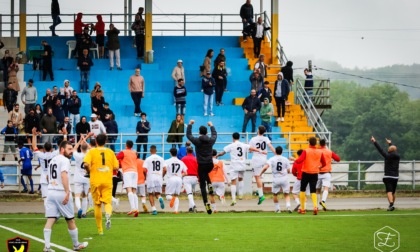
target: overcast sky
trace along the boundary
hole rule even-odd
[[[349,1],[339,0],[279,0],[279,15],[280,21],[279,38],[289,58],[311,59],[315,62],[320,59],[335,61],[345,67],[371,68],[396,64],[407,64],[420,63],[420,20],[419,15],[420,1],[412,0],[353,0]],[[190,0],[158,0],[153,2],[153,12],[158,13],[229,13],[236,14],[245,0],[214,0],[210,1]],[[59,0],[62,13],[75,13],[81,11],[85,13],[124,13],[123,0]],[[50,13],[50,0],[28,0],[28,13]],[[10,12],[10,0],[0,0],[0,13],[5,14]],[[260,1],[253,0],[254,12],[260,11]],[[144,6],[144,1],[133,1],[133,11],[139,6]],[[264,8],[270,12],[270,0],[264,0]],[[16,11],[19,1],[16,0]]]

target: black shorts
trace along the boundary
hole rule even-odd
[[[395,194],[397,186],[398,180],[399,179],[391,178],[383,178],[383,182],[385,186],[387,194],[389,192],[393,192],[391,193]]]
[[[96,36],[96,43],[99,47],[103,47],[104,45],[104,34],[100,34]]]
[[[303,172],[302,173],[301,186],[300,191],[305,193],[308,183],[310,188],[310,193],[315,193],[316,191],[316,184],[318,180],[318,174],[311,174]]]

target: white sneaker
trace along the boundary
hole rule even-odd
[[[287,207],[287,209],[288,213],[292,213],[292,211],[290,207]]]
[[[276,121],[280,121],[281,119],[279,116],[276,120]]]
[[[215,114],[211,113],[210,112],[210,116],[215,116]]]
[[[108,231],[111,227],[111,222],[109,214],[106,214],[106,228]]]
[[[208,114],[206,113],[204,113],[204,116],[208,116]]]
[[[284,122],[284,118],[282,116],[281,121]]]
[[[55,250],[50,249],[52,248],[46,248],[46,246],[43,250],[43,252],[55,252]]]
[[[74,252],[75,251],[79,251],[87,247],[88,246],[88,242],[83,242],[73,247]]]
[[[275,210],[275,213],[281,213],[281,211],[282,210],[279,209]]]

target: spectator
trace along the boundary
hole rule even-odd
[[[268,68],[266,64],[264,63],[265,57],[262,53],[260,56],[259,54],[259,59],[254,66],[254,70],[257,69],[262,77],[265,78],[267,77],[267,68]]]
[[[77,96],[77,91],[75,90],[73,90],[72,95],[70,98],[69,100],[68,98],[67,107],[69,112],[70,122],[72,125],[76,125],[79,123],[80,119],[80,109],[82,104],[82,100]]]
[[[185,74],[183,64],[183,62],[180,58],[177,62],[177,66],[175,66],[172,72],[172,78],[174,81],[174,86],[177,86],[180,79],[182,79],[185,85]],[[174,106],[176,102],[176,97],[174,95]]]
[[[79,49],[78,53],[79,57],[80,57],[85,49],[87,49],[89,53],[89,51],[92,46],[93,42],[91,37],[89,34],[89,28],[87,27],[86,26],[83,30],[83,32],[79,38],[79,42],[78,40],[79,45]]]
[[[41,108],[41,105],[40,104],[36,104],[35,107],[35,115],[38,117],[39,121],[41,120],[44,114]]]
[[[246,3],[241,6],[240,12],[240,16],[242,20],[243,26],[243,30],[245,30],[245,27],[249,24],[255,23],[253,21],[253,15],[254,15],[253,11],[253,7],[251,3],[251,0],[246,0]],[[243,37],[243,41],[245,42],[247,41],[247,37],[244,33]]]
[[[211,72],[207,72],[205,77],[202,80],[202,88],[204,95],[204,116],[207,116],[208,106],[210,107],[210,116],[214,116],[213,111],[213,101],[215,81],[211,76]]]
[[[182,143],[183,139],[184,129],[184,122],[180,114],[176,114],[176,119],[172,121],[170,128],[168,132],[167,142],[170,143],[172,143],[172,148],[176,148],[176,145],[178,145],[178,148],[181,148]]]
[[[87,121],[87,118],[84,116],[82,116],[80,122],[76,124],[76,129],[77,139],[77,143],[79,140],[81,135],[87,135],[90,131],[90,125]]]
[[[100,116],[99,116],[102,122],[105,124],[105,122],[109,121],[110,119],[110,115],[113,115],[114,114],[112,110],[109,107],[109,103],[105,102],[103,105],[103,107],[100,113]]]
[[[9,77],[8,79],[9,73],[8,75],[8,70],[10,66],[13,62],[13,57],[11,57],[9,50],[5,50],[5,51],[4,55],[2,59],[3,71],[3,79],[4,83],[9,83]],[[18,90],[14,89],[17,91],[20,91]]]
[[[72,131],[72,127],[73,127],[71,123],[70,122],[70,118],[66,116],[64,119],[64,121],[58,125],[58,133],[66,135],[71,133]]]
[[[53,143],[53,135],[45,135],[48,134],[56,134],[57,132],[57,120],[55,116],[54,117],[52,108],[48,108],[47,110],[47,114],[44,115],[40,122],[40,129],[42,134],[43,134],[42,138],[42,142],[44,143],[48,142]]]
[[[214,54],[214,53],[213,49],[208,49],[202,67],[203,65],[201,72],[201,77],[205,77],[207,72],[211,72],[211,60]]]
[[[313,84],[314,84],[312,72],[308,69],[306,68],[304,71],[304,73],[306,77],[305,84],[304,83],[305,90],[309,98],[305,101],[308,102],[310,101],[308,100],[311,99],[312,99],[313,93]]]
[[[14,155],[15,159],[15,161],[19,161],[18,160],[15,147],[16,143],[15,140],[17,137],[18,132],[16,128],[13,126],[13,122],[10,120],[7,121],[7,125],[6,127],[2,129],[1,134],[4,135],[5,135],[4,140],[4,145],[3,152],[2,161],[5,161],[6,154],[8,153],[9,149],[11,150],[11,154]]]
[[[252,38],[253,38],[254,50],[254,57],[256,58],[260,55],[261,47],[261,43],[264,39],[265,33],[266,30],[270,30],[272,28],[268,27],[265,27],[265,24],[262,23],[262,17],[259,17],[257,23],[253,24],[255,27],[255,29],[253,29]]]
[[[249,78],[251,85],[251,89],[260,90],[264,79],[261,75],[258,69],[254,69],[253,73],[251,74]]]
[[[225,51],[223,47],[222,49],[221,47],[220,52],[216,58],[214,62],[214,68],[216,68],[222,60],[223,61],[225,62],[224,68],[226,69],[226,60]],[[226,78],[224,80],[224,90],[225,92],[229,91],[227,89],[227,75]]]
[[[107,118],[109,118],[102,124],[104,124],[107,134],[108,143],[110,143],[110,147],[115,153],[115,144],[114,144],[116,141],[118,136],[112,134],[118,134],[118,125],[116,121],[115,122],[114,114],[112,113],[110,113]]]
[[[79,56],[78,61],[78,66],[80,69],[81,80],[80,83],[81,83],[80,88],[80,93],[86,92],[87,94],[89,91],[89,78],[91,66],[93,66],[93,63],[91,59],[88,54],[88,49],[84,49],[83,51],[83,55]]]
[[[243,135],[242,136],[244,138],[247,126],[247,125],[250,119],[251,119],[252,125],[252,132],[254,133],[256,129],[256,115],[261,106],[261,104],[259,100],[256,96],[256,92],[253,88],[250,93],[250,96],[246,97],[242,105],[245,114],[244,116],[244,120],[242,128]]]
[[[17,77],[17,74],[19,70],[19,65],[16,63],[14,58],[13,57],[12,63],[9,65],[8,70],[8,82],[4,82],[7,83],[11,82],[13,85],[13,89],[18,92],[20,91],[19,81]]]
[[[140,116],[142,112],[140,105],[141,105],[141,99],[144,98],[145,86],[145,82],[143,76],[140,75],[140,67],[135,68],[135,74],[131,76],[129,80],[128,87],[132,99],[134,103],[134,116]]]
[[[61,101],[59,98],[56,102],[55,106],[53,108],[53,114],[56,118],[57,124],[63,123],[65,116],[64,110],[62,106]]]
[[[216,85],[215,84],[216,98],[216,104],[217,106],[222,105],[224,105],[222,101],[223,94],[224,90],[224,86],[227,75],[227,74],[224,61],[220,61],[217,67],[213,69],[212,77],[214,78]]]
[[[60,9],[58,0],[52,0],[51,7],[51,14],[53,22],[53,23],[49,28],[52,32],[52,36],[58,36],[55,32],[55,27],[61,23],[61,19],[59,15],[60,15]]]
[[[135,20],[131,26],[131,29],[134,30],[135,34],[135,38],[137,53],[137,59],[143,59],[144,55],[144,50],[145,30],[145,22],[142,17],[142,14],[144,10],[144,8],[140,7],[139,9],[139,13],[136,14],[135,19]]]
[[[47,76],[48,73],[51,81],[54,81],[54,77],[52,67],[52,49],[48,42],[44,40],[42,40],[41,44],[42,44],[44,48],[44,52],[42,56],[43,58],[43,81],[45,81]]]
[[[74,89],[71,87],[70,86],[70,82],[69,80],[65,80],[64,83],[64,87],[62,88],[60,88],[60,93],[58,97],[60,99],[62,99],[63,108],[64,110],[65,116],[69,116],[68,101],[72,95],[72,93]]]
[[[261,122],[261,126],[262,124],[265,128],[267,133],[272,133],[271,118],[274,114],[274,111],[272,106],[270,103],[268,98],[264,98],[263,106],[262,104],[261,107],[260,112]],[[270,134],[268,134],[268,138],[269,138],[271,142],[272,139],[272,135]]]
[[[81,42],[80,38],[82,34],[83,30],[84,27],[88,27],[89,25],[90,24],[85,24],[82,22],[83,14],[79,12],[77,15],[76,19],[74,22],[74,33],[76,42],[76,46],[75,51],[78,53],[80,49],[80,42]],[[80,54],[79,55],[80,57]]]
[[[62,97],[61,97],[59,93],[58,88],[57,86],[53,86],[52,97],[54,98],[52,99],[53,101],[52,109],[55,106],[56,102],[56,100],[60,99],[60,101]]]
[[[93,134],[92,138],[96,138],[98,134],[105,134],[107,133],[105,128],[103,124],[100,120],[97,120],[97,115],[93,113],[92,115],[91,113],[91,121],[89,122],[90,128],[90,132],[94,133]]]
[[[28,81],[28,86],[26,86],[23,90],[21,94],[21,99],[23,104],[25,104],[25,110],[24,108],[25,114],[28,114],[30,108],[34,108],[37,98],[37,90],[33,85],[33,81],[34,80],[30,79]]]
[[[293,74],[293,70],[292,65],[293,67],[293,63],[292,61],[288,61],[286,64],[286,66],[281,67],[281,71],[283,74],[285,80],[287,80],[290,86],[294,84]]]
[[[182,119],[184,118],[186,107],[186,101],[187,91],[184,85],[184,81],[182,78],[178,80],[178,82],[177,86],[174,87],[174,93],[176,108],[176,113],[181,115]]]
[[[95,97],[92,97],[91,100],[91,105],[92,113],[94,113],[98,116],[100,117],[102,113],[104,108],[105,100],[102,94],[102,92],[97,92]]]
[[[98,82],[96,82],[94,86],[94,88],[91,92],[90,94],[90,98],[92,98],[96,96],[98,92],[99,92],[103,93],[101,94],[104,95],[103,90],[101,90],[101,84]]]
[[[38,117],[35,113],[35,109],[31,108],[29,112],[25,117],[24,123],[25,125],[25,133],[27,134],[31,134],[33,128],[36,128],[36,131],[39,132],[40,125],[40,121]],[[28,137],[27,140],[28,143],[32,143],[31,142],[32,137]]]
[[[190,148],[192,149],[191,144],[190,140],[189,142],[188,140],[185,144],[185,146],[181,146],[178,151],[177,156],[177,158],[181,160],[181,159],[187,155],[187,149]],[[192,154],[195,158],[195,152],[192,152]]]
[[[287,80],[283,79],[283,73],[279,72],[277,80],[275,81],[274,88],[274,97],[276,102],[277,112],[277,117],[278,115],[277,121],[284,121],[285,109],[285,103],[287,100],[289,92],[289,84]]]
[[[146,113],[142,112],[141,115],[141,120],[137,123],[136,130],[136,134],[138,135],[136,140],[138,157],[140,157],[140,150],[142,145],[143,147],[143,154],[142,159],[145,160],[146,158],[147,151],[148,135],[147,135],[151,129],[151,126],[149,122],[146,118],[147,117]]]
[[[101,15],[97,15],[97,23],[91,28],[96,31],[96,44],[98,45],[98,49],[99,53],[98,58],[102,59],[103,57],[104,59],[104,53],[105,27],[105,23],[104,23]]]
[[[8,83],[7,87],[3,92],[3,104],[6,111],[7,108],[8,113],[13,110],[13,107],[14,105],[17,101],[18,92],[13,89],[13,87],[12,83]]]
[[[45,115],[47,112],[47,108],[51,107],[51,109],[54,105],[54,102],[53,97],[51,93],[51,90],[49,89],[46,90],[46,94],[43,98],[43,102],[42,103],[43,107],[43,111]]]
[[[120,44],[119,40],[118,35],[121,32],[116,28],[115,28],[113,24],[109,24],[109,30],[106,34],[108,38],[108,46],[110,62],[110,70],[113,70],[114,64],[114,53],[115,55],[116,61],[116,65],[118,70],[122,70],[120,62]]]
[[[259,90],[258,93],[258,98],[260,99],[261,103],[264,103],[264,99],[267,98],[268,98],[270,104],[272,101],[272,92],[270,88],[269,87],[269,82],[267,81],[264,82],[264,87]]]
[[[8,115],[8,119],[12,121],[14,127],[19,130],[24,129],[23,120],[23,115],[19,110],[19,104],[15,104],[14,106],[14,110],[10,111]]]

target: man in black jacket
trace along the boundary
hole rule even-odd
[[[253,22],[253,15],[254,15],[253,11],[253,7],[251,3],[251,0],[246,0],[246,3],[241,6],[240,13],[240,17],[242,18],[243,28],[244,29],[248,24],[252,24]],[[244,32],[243,36],[243,40],[244,42],[247,41],[247,36]]]
[[[372,135],[371,140],[381,155],[385,158],[384,169],[384,175],[383,180],[386,190],[389,203],[389,207],[388,207],[387,211],[394,211],[395,194],[397,186],[399,175],[399,167],[400,157],[397,151],[397,146],[393,145],[390,139],[386,139],[387,144],[389,145],[388,152],[385,152],[376,141],[376,140]]]
[[[136,140],[138,157],[140,157],[140,151],[142,144],[143,146],[143,154],[142,159],[144,160],[146,159],[147,151],[148,135],[147,135],[151,129],[151,126],[149,121],[147,121],[146,117],[147,117],[146,113],[142,112],[141,115],[141,120],[137,123],[136,128],[136,134],[138,135]]]
[[[70,119],[70,123],[73,125],[77,125],[79,123],[80,119],[80,108],[82,104],[82,100],[77,96],[77,91],[75,90],[72,91],[72,95],[67,101],[67,106],[69,114]]]
[[[80,85],[80,93],[84,92],[89,93],[89,78],[91,66],[93,66],[93,63],[91,59],[88,55],[89,51],[88,49],[84,49],[83,51],[83,55],[78,57],[78,66],[80,69],[81,78]]]
[[[242,105],[245,114],[244,116],[244,120],[242,130],[243,134],[242,137],[246,136],[245,135],[247,124],[251,118],[252,126],[252,132],[255,132],[256,128],[256,115],[261,106],[261,103],[259,99],[256,95],[256,90],[252,88],[250,95],[250,96],[246,97]]]
[[[51,14],[53,22],[53,23],[49,28],[52,32],[52,36],[58,36],[55,32],[55,27],[61,23],[61,18],[59,17],[60,13],[60,9],[59,5],[58,0],[52,0],[51,7]]]
[[[13,110],[13,107],[16,102],[17,102],[17,98],[18,92],[13,89],[13,83],[8,83],[7,87],[8,88],[4,90],[3,95],[3,100],[4,108],[7,109],[8,113]]]
[[[212,123],[208,121],[207,125],[210,127],[211,133],[211,138],[207,134],[207,126],[200,126],[199,131],[200,137],[193,137],[192,132],[192,125],[194,124],[194,120],[190,120],[189,124],[187,127],[187,138],[195,145],[196,149],[196,155],[198,166],[198,171],[200,187],[201,192],[206,210],[208,214],[212,213],[211,205],[208,203],[206,187],[206,181],[208,189],[210,195],[213,195],[213,189],[208,173],[212,171],[213,167],[213,159],[212,150],[217,138],[217,133]]]

